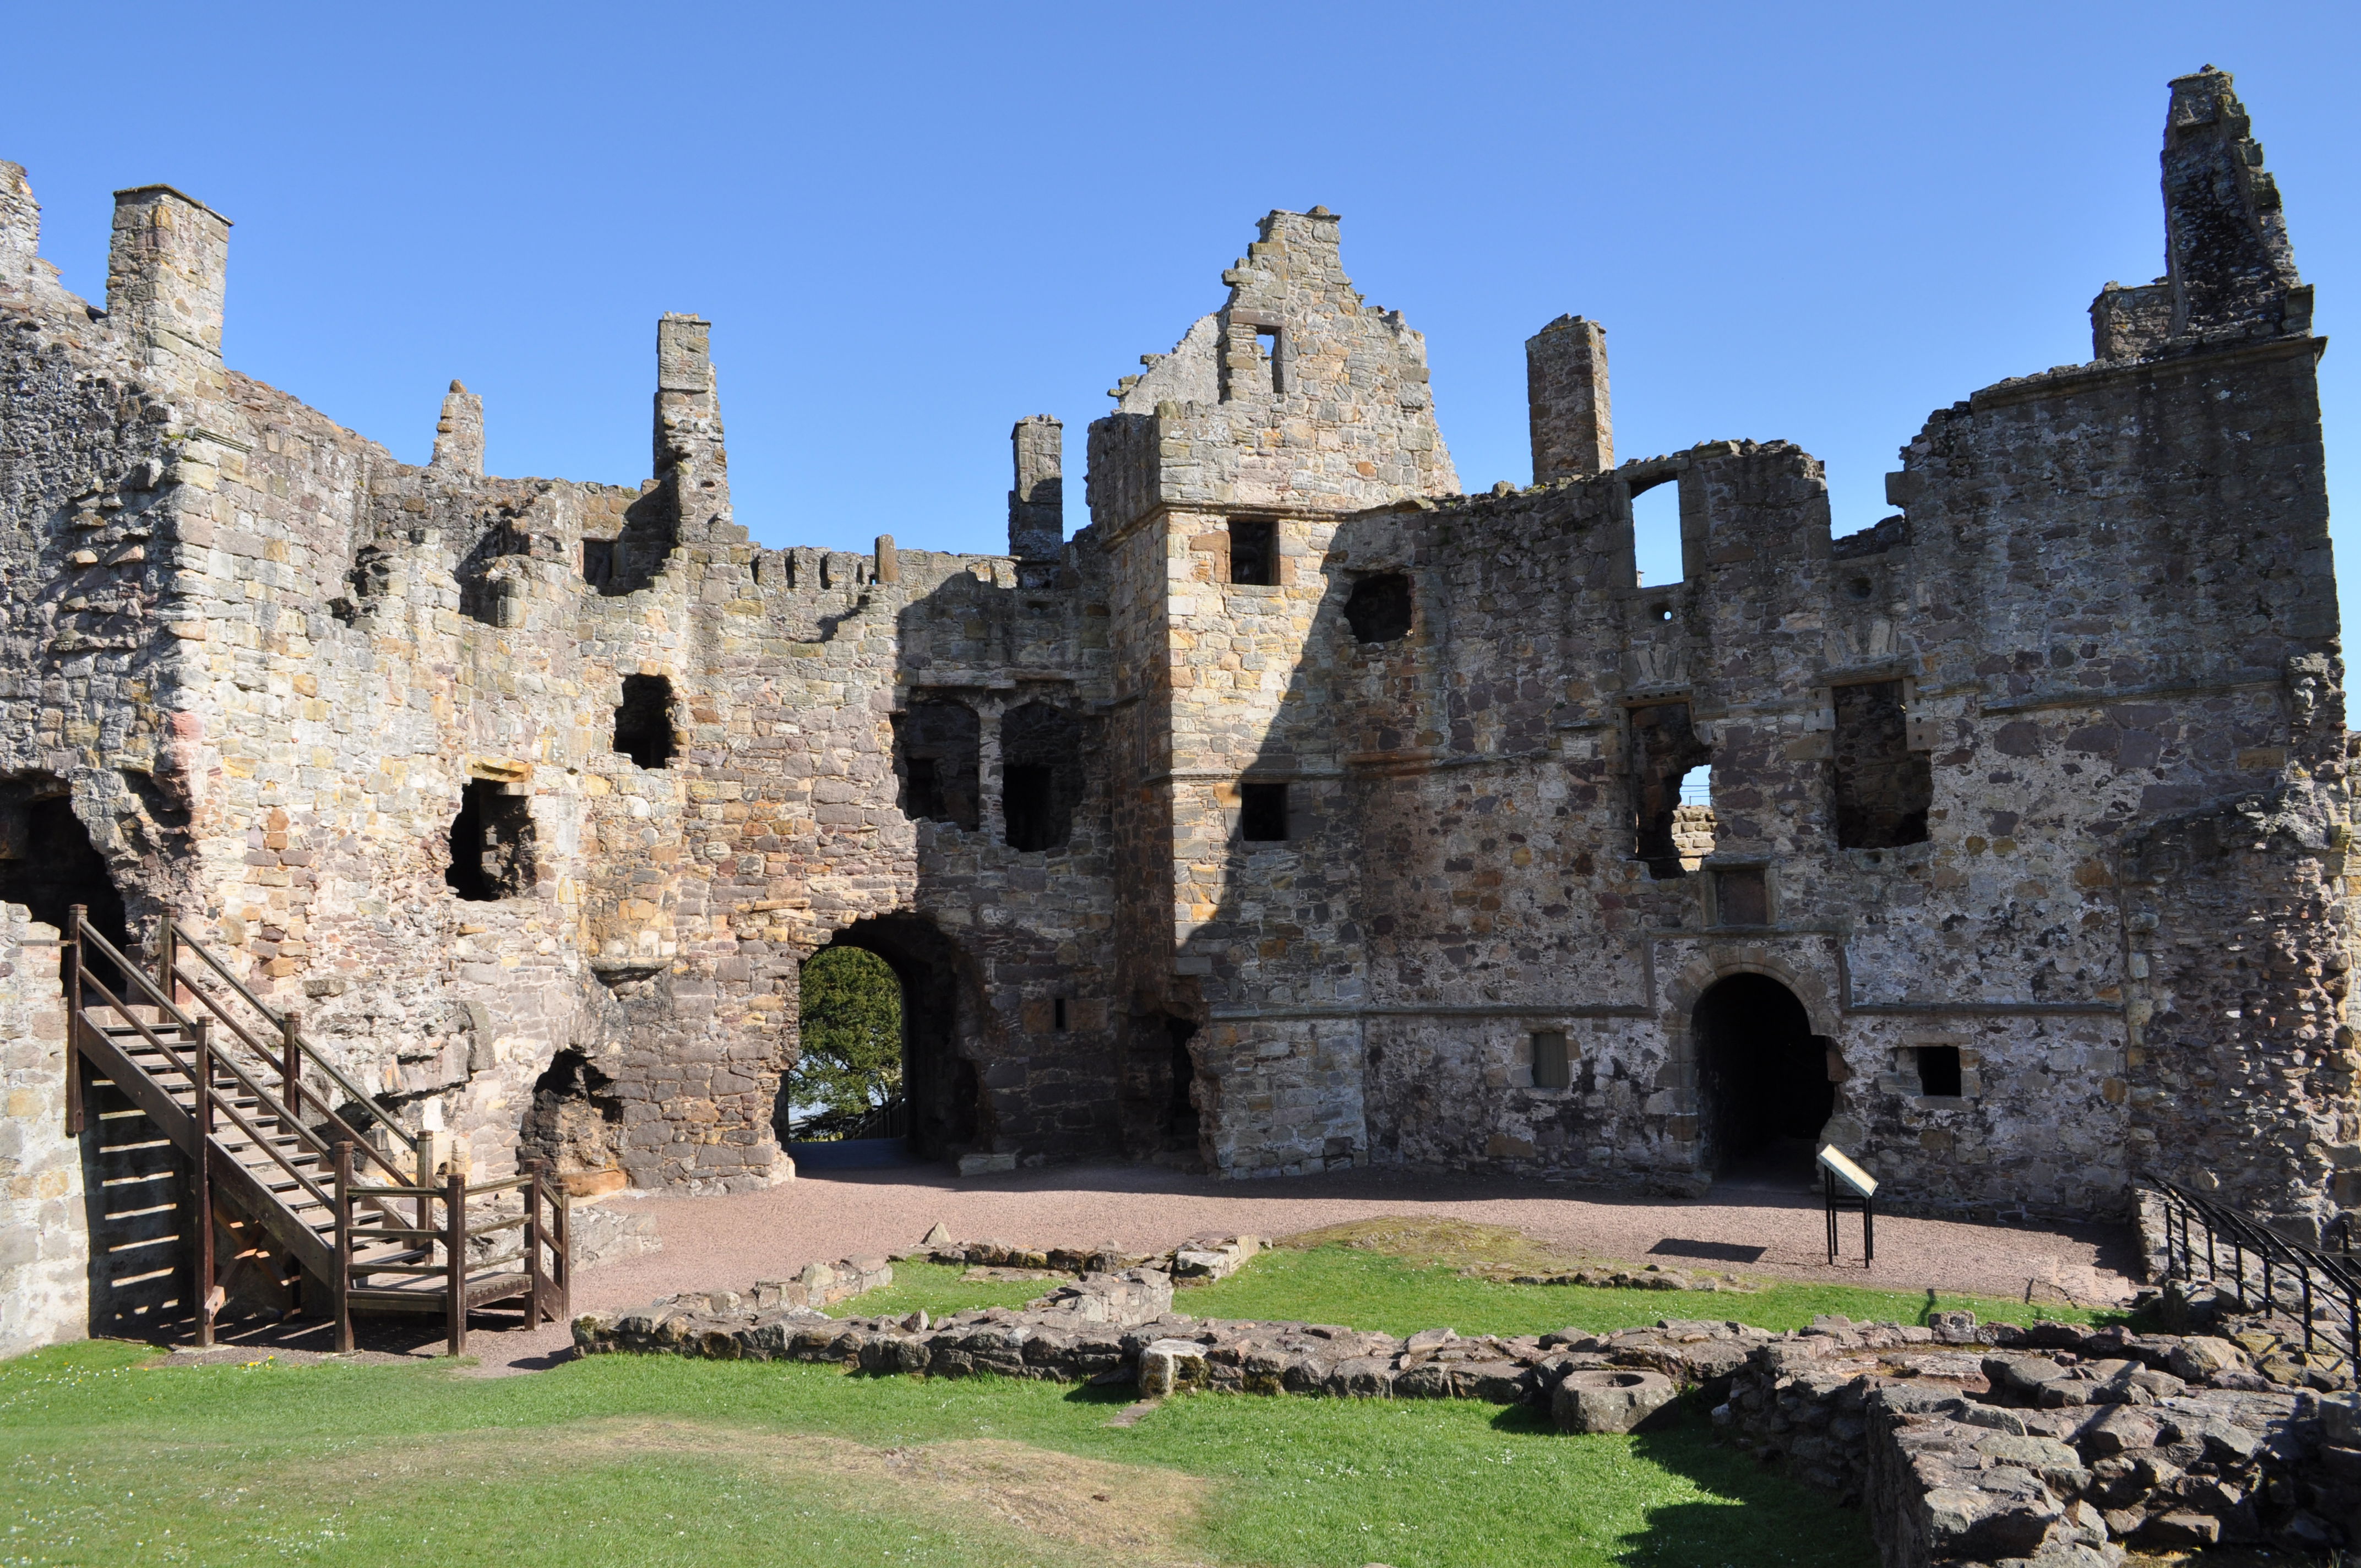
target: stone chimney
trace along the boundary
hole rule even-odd
[[[1614,466],[1608,363],[1602,325],[1581,317],[1562,315],[1527,341],[1529,411],[1533,483],[1540,484],[1598,474]]]
[[[740,543],[747,535],[734,524],[728,479],[726,453],[716,376],[709,354],[710,323],[693,315],[668,313],[659,319],[657,342],[659,383],[655,400],[654,477],[672,489],[677,507],[677,538],[683,543]]]
[[[1062,424],[1049,415],[1033,415],[1017,422],[1012,431],[1016,488],[1009,494],[1009,535],[1011,554],[1020,560],[1055,562],[1060,558],[1064,542],[1062,494]]]
[[[453,379],[444,401],[430,464],[431,467],[462,475],[480,477],[484,472],[484,433],[481,398],[469,392],[458,379]]]
[[[219,385],[229,220],[169,186],[153,185],[116,192],[107,279],[107,311],[110,327],[134,345],[151,378],[192,390],[212,390]]]

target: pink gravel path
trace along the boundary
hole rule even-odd
[[[1705,1201],[1625,1197],[1536,1182],[1378,1168],[1263,1182],[1225,1182],[1133,1164],[1056,1168],[994,1177],[959,1179],[940,1166],[816,1174],[762,1192],[722,1198],[608,1198],[608,1206],[655,1215],[664,1249],[583,1272],[572,1288],[575,1310],[631,1307],[675,1291],[732,1288],[788,1275],[807,1262],[910,1246],[938,1220],[962,1240],[992,1237],[1029,1245],[1085,1245],[1108,1241],[1127,1251],[1161,1250],[1196,1234],[1247,1232],[1275,1236],[1375,1215],[1422,1214],[1510,1226],[1586,1255],[1802,1279],[2021,1298],[2033,1277],[2066,1281],[2082,1300],[2122,1299],[2131,1291],[2129,1235],[2121,1225],[2020,1226],[1880,1216],[1876,1268],[1860,1266],[1858,1216],[1844,1219],[1846,1266],[1826,1264],[1823,1220],[1817,1198],[1792,1190],[1723,1183]],[[478,1332],[469,1343],[488,1372],[544,1367],[569,1343],[563,1324],[530,1332]],[[422,1322],[373,1333],[379,1348],[396,1354],[435,1353],[440,1328]],[[320,1337],[296,1324],[229,1353],[248,1358],[265,1343],[297,1351]],[[1721,1249],[1763,1249],[1752,1260]]]

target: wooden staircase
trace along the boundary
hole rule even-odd
[[[442,1313],[451,1354],[465,1354],[469,1310],[496,1303],[519,1303],[530,1326],[568,1317],[567,1204],[536,1161],[511,1179],[478,1184],[430,1168],[432,1142],[412,1137],[302,1036],[295,1015],[272,1010],[167,916],[151,975],[115,948],[73,907],[66,934],[65,971],[71,1042],[94,1075],[136,1106],[185,1157],[192,1171],[198,1343],[212,1344],[216,1316],[240,1270],[260,1271],[264,1295],[332,1310],[338,1351],[352,1350],[354,1312]],[[68,1132],[80,1135],[87,1120],[82,1070],[68,1074]],[[114,966],[123,987],[119,995],[93,971],[99,963]]]

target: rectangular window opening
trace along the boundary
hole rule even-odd
[[[1275,521],[1268,520],[1235,519],[1228,523],[1230,570],[1230,583],[1243,586],[1277,586],[1278,555]]]
[[[582,542],[582,573],[585,582],[593,587],[606,587],[613,581],[615,542],[585,538]]]
[[[1068,1000],[1062,996],[1053,999],[1053,1031],[1061,1033],[1068,1031]]]
[[[1952,1046],[1921,1046],[1915,1048],[1916,1063],[1922,1096],[1956,1099],[1962,1095],[1962,1070],[1960,1047]]]
[[[1276,396],[1286,393],[1282,328],[1264,326],[1256,328],[1256,343],[1258,356],[1263,361],[1268,372],[1270,391]]]
[[[1240,837],[1247,842],[1277,842],[1288,839],[1288,784],[1280,783],[1245,783],[1240,785]]]
[[[1567,1037],[1561,1031],[1536,1031],[1532,1036],[1533,1086],[1538,1089],[1563,1090],[1572,1087]]]
[[[1636,587],[1661,587],[1677,585],[1685,579],[1678,480],[1667,478],[1634,493],[1631,500]]]
[[[1904,682],[1894,680],[1836,686],[1831,695],[1834,712],[1831,772],[1835,827],[1840,849],[1886,849],[1927,842],[1932,795],[1931,760],[1926,752],[1910,751]]]

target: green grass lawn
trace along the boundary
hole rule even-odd
[[[1802,1329],[1817,1314],[1837,1314],[1855,1320],[1922,1323],[1930,1310],[1972,1310],[1982,1321],[2028,1322],[2043,1318],[2087,1322],[2109,1317],[2092,1310],[1985,1298],[1883,1290],[1848,1285],[1774,1283],[1754,1291],[1650,1291],[1565,1286],[1518,1286],[1461,1277],[1454,1266],[1341,1246],[1268,1251],[1227,1280],[1178,1292],[1175,1310],[1204,1317],[1307,1321],[1407,1334],[1429,1327],[1449,1326],[1461,1333],[1542,1333],[1571,1326],[1592,1332],[1650,1324],[1666,1317],[1734,1321],[1773,1330]]]
[[[811,1366],[605,1355],[533,1376],[476,1379],[436,1367],[241,1365],[149,1368],[142,1348],[104,1343],[53,1349],[0,1365],[0,1445],[6,1453],[0,1564],[229,1563],[591,1565],[876,1564],[1257,1563],[1274,1568],[1631,1563],[1697,1568],[1866,1568],[1875,1560],[1863,1522],[1707,1441],[1702,1417],[1648,1438],[1561,1437],[1528,1412],[1464,1402],[1372,1402],[1203,1395],[1173,1401],[1123,1428],[1107,1425],[1127,1395],[994,1379],[861,1378]]]

